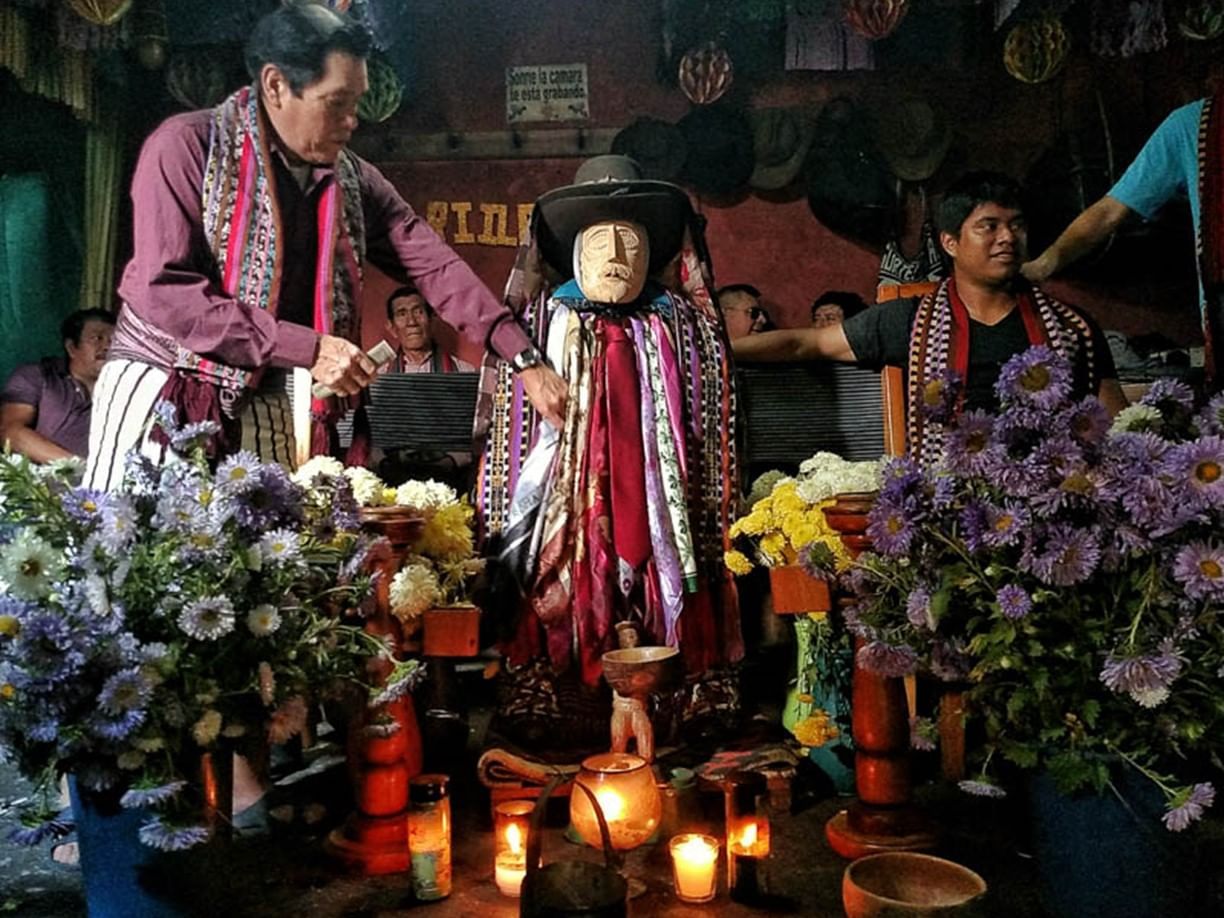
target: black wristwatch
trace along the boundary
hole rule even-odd
[[[534,345],[530,345],[521,351],[512,358],[511,363],[515,371],[518,372],[544,364],[544,356],[538,348]]]

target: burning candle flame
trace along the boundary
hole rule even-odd
[[[512,823],[507,826],[505,835],[511,854],[520,855],[523,851],[522,842],[523,844],[522,832],[517,824]]]
[[[757,824],[754,822],[749,822],[743,829],[740,840],[740,846],[745,849],[752,849],[757,844],[758,834]]]
[[[675,852],[678,857],[685,861],[696,865],[712,863],[717,855],[717,847],[699,837],[691,837],[676,847]]]
[[[625,809],[625,800],[617,793],[610,790],[604,790],[596,793],[596,798],[598,802],[606,820],[610,822],[621,819],[624,815]]]

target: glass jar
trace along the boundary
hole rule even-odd
[[[728,892],[733,900],[750,903],[757,900],[763,892],[764,866],[770,851],[770,826],[767,781],[763,775],[753,772],[742,771],[733,773],[724,780]]]
[[[494,835],[495,881],[500,892],[504,895],[516,898],[520,896],[520,890],[526,871],[528,835],[530,831],[530,819],[534,808],[532,802],[519,800],[500,803],[494,808]]]
[[[412,891],[417,901],[431,901],[444,898],[450,894],[452,882],[451,853],[451,822],[450,803],[447,790],[448,776],[439,774],[428,774],[415,777],[409,782],[409,803],[407,817]]]
[[[608,825],[612,847],[618,850],[630,850],[646,842],[658,829],[662,813],[662,802],[653,771],[643,758],[627,753],[609,753],[590,756],[582,762],[576,781],[591,790],[599,804]],[[602,847],[599,825],[589,797],[580,791],[570,791],[570,818],[575,829],[584,842],[596,848]]]

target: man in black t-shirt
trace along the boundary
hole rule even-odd
[[[950,369],[965,381],[964,408],[997,408],[993,387],[1003,362],[1033,345],[1046,343],[1070,359],[1075,369],[1075,396],[1097,395],[1112,415],[1127,405],[1105,339],[1096,323],[1075,309],[1050,298],[1022,278],[1019,270],[1027,255],[1027,230],[1020,202],[1020,188],[1013,180],[995,173],[981,172],[966,175],[950,187],[937,212],[940,242],[953,264],[952,277],[923,299],[902,299],[870,308],[838,325],[782,330],[738,339],[731,345],[739,362],[825,359],[858,363],[868,367],[899,366],[906,372],[909,406],[919,399],[924,385]],[[906,411],[912,451],[922,456],[923,424],[918,412]]]

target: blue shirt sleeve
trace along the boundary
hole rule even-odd
[[[1152,219],[1162,206],[1177,196],[1186,196],[1197,192],[1197,134],[1203,103],[1201,99],[1171,112],[1152,135],[1121,178],[1108,194],[1145,219]]]

